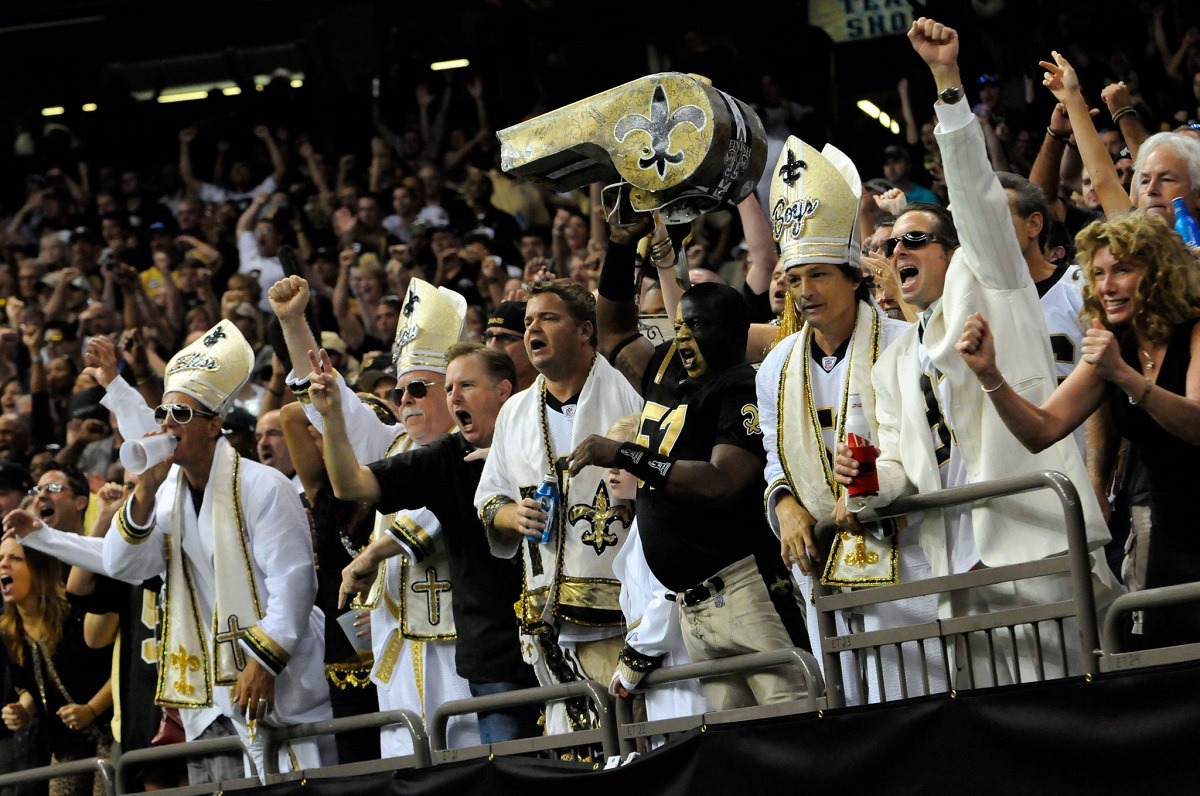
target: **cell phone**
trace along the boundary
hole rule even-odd
[[[361,254],[362,246],[360,242],[355,241],[351,244],[350,248],[357,254]]]

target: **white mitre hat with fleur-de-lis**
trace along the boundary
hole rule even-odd
[[[444,373],[447,367],[446,356],[450,347],[460,340],[463,332],[467,307],[466,299],[460,294],[445,287],[436,287],[421,279],[415,278],[410,281],[401,310],[401,315],[393,345],[393,366],[397,379],[412,370],[427,370]]]
[[[811,263],[850,264],[857,267],[862,256],[858,231],[858,217],[862,186],[858,171],[848,156],[829,143],[819,152],[795,136],[790,136],[783,146],[772,177],[769,214],[773,235],[780,247],[780,257],[785,269]]]
[[[255,357],[253,350],[237,327],[229,321],[222,319],[204,335],[176,354],[167,365],[164,377],[164,395],[173,392],[180,392],[191,396],[213,411],[223,415],[232,407],[233,399],[241,390],[251,375]]]

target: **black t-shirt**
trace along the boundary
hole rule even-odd
[[[83,756],[94,754],[94,741],[89,733],[69,729],[55,713],[68,703],[56,685],[55,676],[74,702],[81,704],[91,699],[110,677],[112,645],[97,649],[88,648],[84,640],[83,622],[86,611],[114,610],[113,606],[98,606],[95,595],[91,598],[68,597],[72,607],[63,628],[62,637],[49,663],[54,674],[43,663],[42,676],[46,704],[43,706],[31,648],[26,641],[23,664],[14,673],[14,685],[33,694],[37,711],[45,722],[48,743],[52,751]],[[103,734],[107,730],[112,718],[111,710],[104,710],[92,725]]]
[[[426,447],[418,448],[368,465],[378,480],[382,497],[375,509],[385,513],[424,506],[440,519],[449,554],[457,634],[456,667],[458,674],[471,682],[535,682],[532,670],[521,658],[514,604],[520,596],[522,574],[519,559],[500,559],[491,554],[484,528],[474,508],[474,495],[482,473],[483,461],[464,462],[463,457],[472,449],[459,433],[442,436]]]
[[[700,384],[678,379],[683,367],[670,362],[660,379],[658,374],[668,353],[677,362],[671,343],[658,346],[647,368],[643,386],[646,402],[640,419],[637,442],[658,453],[682,460],[711,460],[713,449],[720,444],[734,445],[750,452],[759,460],[755,479],[728,507],[698,502],[683,502],[667,497],[666,492],[643,485],[638,489],[637,518],[647,562],[658,579],[671,591],[681,591],[699,584],[727,566],[751,554],[765,561],[771,554],[778,558],[778,548],[760,506],[765,487],[765,454],[758,422],[754,367],[748,364],[738,365]]]
[[[327,482],[317,492],[315,503],[310,510],[310,516],[315,530],[314,547],[318,564],[317,572],[318,584],[316,603],[325,616],[325,663],[340,663],[357,660],[357,652],[336,619],[347,609],[338,609],[342,570],[353,560],[346,545],[359,550],[369,543],[374,524],[374,514],[364,504],[337,499]]]

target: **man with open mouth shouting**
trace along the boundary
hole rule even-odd
[[[908,35],[913,47],[930,68],[938,89],[937,129],[954,216],[935,205],[909,205],[899,216],[885,250],[897,267],[902,298],[922,311],[919,321],[882,354],[872,372],[879,445],[877,497],[840,499],[834,514],[843,528],[858,530],[854,509],[885,506],[897,497],[1043,470],[1060,470],[1074,482],[1081,495],[1091,495],[1090,482],[1077,446],[1065,441],[1034,455],[1007,433],[954,347],[969,316],[983,311],[994,328],[1004,371],[1013,386],[1034,403],[1048,399],[1056,383],[1047,324],[1016,230],[1032,231],[1024,221],[1015,219],[1003,187],[988,161],[981,127],[964,96],[958,65],[959,34],[938,22],[923,17],[915,21]],[[1058,499],[1044,491],[923,513],[918,537],[936,576],[1029,561],[1065,552],[1067,541]],[[1069,622],[1066,650],[1055,642],[1048,627],[1018,626],[1013,639],[996,633],[997,646],[973,637],[966,655],[956,654],[957,688],[1041,679],[1064,675],[1069,657],[1079,649]],[[1057,576],[954,593],[939,606],[941,616],[962,616],[1068,599],[1072,588],[1065,577]],[[1082,500],[1089,548],[1099,551],[1110,537],[1095,499]],[[1097,605],[1105,606],[1116,583],[1103,558],[1092,555]],[[859,470],[843,442],[839,443],[835,470],[838,483],[849,484]],[[995,683],[984,682],[993,664],[997,660]],[[1069,673],[1082,671],[1077,660]]]
[[[777,546],[759,509],[765,463],[754,384],[754,368],[744,362],[750,314],[738,290],[707,282],[685,291],[677,311],[675,340],[658,345],[641,370],[641,391],[646,399],[635,443],[622,443],[597,435],[588,438],[570,457],[571,474],[591,465],[621,468],[640,478],[636,513],[645,557],[653,574],[676,598],[685,647],[694,661],[751,652],[805,645],[802,614],[795,595],[794,583],[779,559]],[[722,710],[795,699],[804,689],[792,670],[780,669],[703,681],[702,688],[711,710]],[[658,661],[640,659],[625,653],[622,674],[650,671]],[[676,354],[684,378],[663,376]]]

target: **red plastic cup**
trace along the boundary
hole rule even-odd
[[[858,464],[859,473],[846,488],[848,495],[858,497],[876,495],[879,490],[877,473],[875,464],[878,453],[873,445],[854,434],[848,434],[846,439],[851,455]]]

